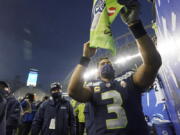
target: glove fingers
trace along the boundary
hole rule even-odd
[[[118,3],[122,5],[127,5],[127,0],[118,0]]]
[[[118,0],[118,3],[122,5],[128,6],[132,4],[130,3],[133,3],[135,1],[136,2],[138,0]]]
[[[135,2],[128,6],[124,6],[120,11],[120,14],[125,14],[129,12],[129,13],[134,10],[135,11],[138,13],[140,9],[140,3],[135,1]]]
[[[121,8],[120,13],[121,14],[123,15],[127,13],[128,9],[127,11],[127,7],[123,6],[125,7]]]
[[[139,16],[140,6],[140,5],[138,1],[132,1],[131,4],[127,5],[129,6],[124,6],[120,11],[120,15],[122,19],[123,22],[127,24],[129,24],[139,19],[138,14]]]

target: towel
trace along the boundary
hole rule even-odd
[[[97,48],[101,48],[108,49],[113,53],[111,54],[116,55],[116,48],[115,41],[113,37],[111,29],[111,25],[117,16],[120,10],[123,6],[118,3],[117,0],[94,0],[93,4],[92,15],[92,20],[90,32],[90,47]]]

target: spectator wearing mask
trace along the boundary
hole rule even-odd
[[[65,100],[62,95],[62,87],[60,83],[58,82],[54,82],[56,83],[52,83],[51,86],[50,92],[51,94],[51,98],[43,103],[42,104],[37,112],[34,120],[32,126],[32,132],[31,130],[32,135],[39,135],[40,131],[41,133],[41,135],[75,135],[75,121],[73,113],[73,110],[69,102],[70,101]]]
[[[20,124],[20,119],[21,107],[19,102],[11,92],[11,91],[10,87],[9,89],[6,89],[7,95],[8,93],[7,102],[7,107],[6,122],[6,135],[15,135],[17,129],[19,124]]]
[[[22,123],[21,126],[20,126],[18,135],[28,135],[30,132],[32,123],[36,112],[35,97],[34,93],[27,93],[25,97],[21,102],[21,106],[23,110],[22,121],[21,119]]]
[[[3,81],[0,81],[0,134],[2,135],[6,135],[6,112],[7,98],[8,94],[7,89],[9,89],[9,87],[7,83]]]

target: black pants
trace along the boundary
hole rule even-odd
[[[16,135],[16,128],[15,128],[11,126],[7,126],[6,129],[6,135]]]
[[[85,127],[85,123],[79,122],[79,135],[83,135],[84,133]]]
[[[30,133],[32,122],[23,122],[21,126],[20,125],[18,135],[28,135]]]

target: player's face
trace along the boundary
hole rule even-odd
[[[99,62],[98,67],[98,73],[100,78],[103,79],[101,78],[105,78],[109,80],[110,80],[114,78],[114,70],[112,66],[112,64],[109,59],[103,59]]]
[[[99,62],[98,67],[98,69],[101,69],[105,64],[109,64],[112,65],[112,64],[109,59],[103,59]]]
[[[60,89],[55,89],[51,91],[52,95],[54,93],[59,93],[60,91]]]
[[[53,98],[53,99],[57,99],[61,97],[62,93],[60,89],[53,89],[51,92],[51,94]]]

